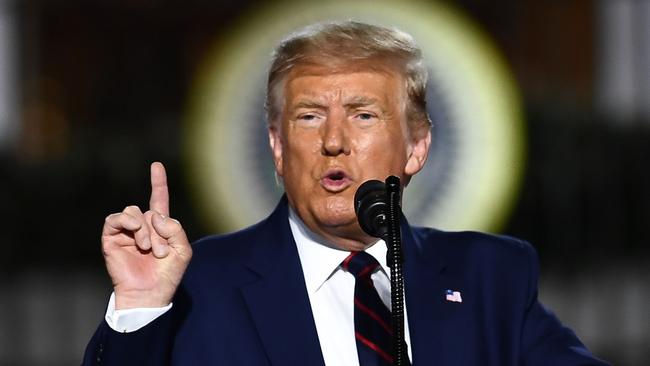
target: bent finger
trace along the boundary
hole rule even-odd
[[[126,213],[136,218],[140,218],[143,214],[140,208],[136,205],[129,205],[131,206],[127,206],[122,212]]]
[[[146,223],[142,212],[138,206],[132,205],[126,207],[122,212],[136,218],[140,222],[141,226],[139,229],[134,231],[133,234],[136,244],[141,250],[147,250],[151,249],[150,228]]]
[[[129,231],[133,232],[141,228],[141,221],[128,214],[124,213],[116,213],[108,215],[105,219],[102,235],[114,235],[120,233],[124,231]]]

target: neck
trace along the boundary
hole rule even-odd
[[[315,241],[336,249],[347,251],[362,251],[376,243],[379,239],[363,234],[359,234],[361,231],[357,224],[357,230],[351,229],[346,230],[340,227],[326,230],[316,225],[310,225],[299,217],[298,213],[289,205],[289,216],[295,221],[306,231],[306,235],[310,237]],[[347,233],[352,231],[352,234]]]

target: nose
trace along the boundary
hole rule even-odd
[[[350,147],[349,134],[347,130],[348,126],[346,122],[346,117],[345,113],[337,112],[331,112],[327,119],[321,127],[322,142],[322,154],[328,156],[336,156],[340,154],[349,155],[351,150]]]

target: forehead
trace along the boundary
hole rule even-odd
[[[405,83],[401,74],[388,67],[379,68],[368,65],[359,64],[342,68],[307,65],[301,65],[293,68],[287,76],[285,84],[285,107],[301,99],[312,99],[324,102],[357,100],[374,100],[379,103],[398,103],[406,98]]]

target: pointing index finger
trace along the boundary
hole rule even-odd
[[[169,216],[169,198],[166,173],[165,169],[162,163],[158,162],[151,163],[151,186],[150,209],[155,211],[165,216]]]

